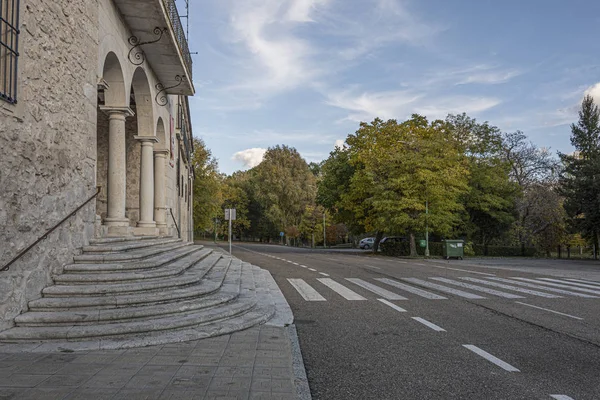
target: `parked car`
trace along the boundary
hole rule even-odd
[[[361,249],[370,249],[373,247],[375,239],[374,237],[366,237],[368,238],[363,238],[359,243],[360,250]]]
[[[388,236],[383,238],[382,238],[380,242],[380,245],[387,242],[403,242],[407,241],[407,238],[402,236]]]

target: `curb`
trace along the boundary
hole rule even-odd
[[[305,369],[295,324],[292,324],[287,327],[292,351],[292,362],[294,377],[294,382],[296,389],[296,393],[299,399],[304,400],[312,400],[312,398]]]

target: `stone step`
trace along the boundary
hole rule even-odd
[[[85,273],[81,274],[69,273],[56,276],[54,280],[57,285],[87,285],[95,283],[101,284],[130,282],[151,279],[163,278],[178,275],[184,272],[188,266],[184,265],[174,265],[174,261],[191,253],[184,253],[181,257],[173,258],[170,264],[164,265],[158,268],[118,272]],[[207,256],[213,250],[197,247],[193,251],[198,257]]]
[[[48,311],[28,312],[15,318],[16,326],[22,326],[73,325],[104,323],[111,323],[116,321],[133,320],[138,320],[199,310],[234,301],[240,295],[241,273],[242,267],[240,263],[234,263],[228,271],[222,284],[216,293],[182,301],[178,299],[165,303],[160,303],[141,306],[121,308],[80,310],[74,311]]]
[[[116,243],[96,244],[83,247],[83,254],[106,253],[112,253],[132,250],[149,247],[157,245],[177,242],[181,242],[181,239],[175,238],[159,238],[161,239],[136,241],[132,241],[121,243]]]
[[[74,256],[74,263],[87,263],[91,262],[95,263],[102,262],[107,262],[112,263],[121,261],[123,262],[140,260],[172,250],[182,245],[182,242],[178,242],[174,243],[171,243],[154,246],[150,248],[145,248],[118,253],[100,254],[83,254]]]
[[[89,243],[92,245],[95,244],[113,243],[126,242],[134,241],[151,240],[161,238],[161,236],[121,236],[119,237],[112,237],[98,238],[90,239]],[[172,238],[169,236],[165,236],[162,238]]]
[[[189,286],[182,288],[156,292],[114,295],[90,297],[46,297],[28,302],[30,311],[57,311],[61,310],[68,311],[76,311],[88,309],[104,309],[118,307],[126,307],[130,306],[154,304],[177,300],[185,300],[213,293],[220,288],[232,261],[230,257],[222,257],[210,270],[205,276],[200,284]],[[233,264],[242,263],[235,259]]]
[[[173,250],[167,253],[162,253],[158,255],[150,257],[140,261],[120,263],[93,263],[69,264],[64,267],[64,274],[77,273],[81,274],[90,273],[112,273],[122,271],[150,270],[161,266],[171,261],[184,256],[204,246],[196,246],[189,243],[182,243]]]
[[[0,333],[0,340],[5,341],[17,340],[22,341],[51,340],[82,340],[93,338],[127,335],[134,335],[166,330],[171,330],[194,326],[238,316],[251,310],[256,304],[255,299],[241,299],[240,301],[191,312],[139,321],[132,321],[93,325],[75,325],[32,327],[16,327]]]
[[[182,273],[178,275],[167,278],[158,278],[141,280],[128,283],[99,284],[59,285],[50,286],[42,290],[43,297],[75,297],[105,295],[124,293],[133,293],[143,291],[152,291],[176,287],[191,285],[199,282],[203,277],[221,257],[221,254],[215,253],[208,254],[200,251],[183,257],[169,265],[173,268],[181,269]]]

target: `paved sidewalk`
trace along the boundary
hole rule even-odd
[[[11,352],[11,345],[0,345],[0,400],[36,400],[81,399],[85,400],[108,399],[121,399],[125,400],[150,399],[310,399],[304,368],[299,354],[294,326],[286,327],[262,325],[240,332],[202,340],[123,350],[43,353],[31,352]]]

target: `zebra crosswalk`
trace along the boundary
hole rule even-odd
[[[326,301],[341,297],[350,301],[363,301],[369,299],[364,296],[375,295],[377,300],[390,305],[389,300],[405,301],[417,298],[423,298],[429,300],[446,300],[453,296],[474,300],[483,300],[491,298],[522,299],[529,297],[556,298],[568,297],[593,298],[600,298],[600,282],[588,281],[573,279],[511,277],[507,278],[491,277],[480,278],[466,277],[460,277],[453,279],[442,277],[430,277],[423,279],[409,277],[396,279],[384,278],[374,278],[372,282],[364,279],[354,278],[336,279],[329,277],[308,280],[297,278],[287,278],[288,282],[305,301]],[[361,290],[368,294],[363,295]]]

